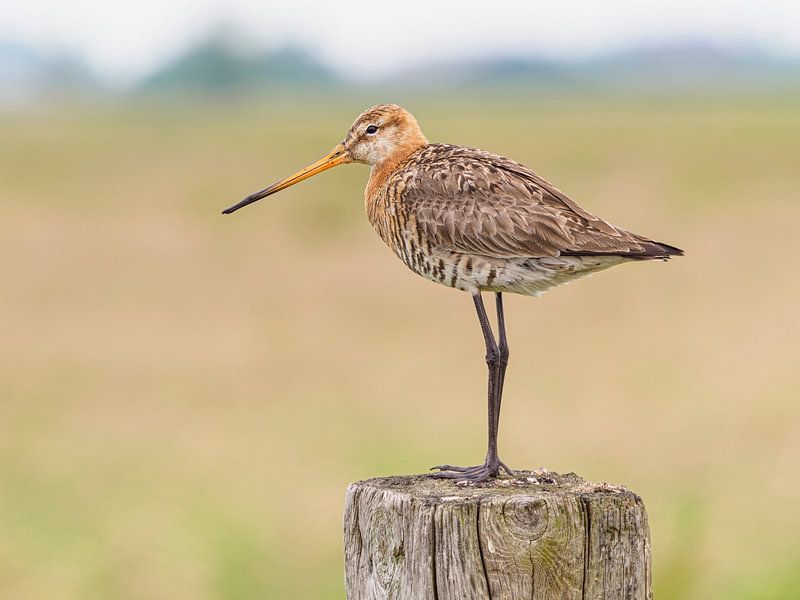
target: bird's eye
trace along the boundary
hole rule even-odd
[[[379,128],[375,125],[369,125],[366,129],[366,133],[371,135],[376,133],[378,129]]]

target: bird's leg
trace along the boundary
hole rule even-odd
[[[495,340],[483,302],[480,292],[474,292],[473,299],[485,342],[488,373],[488,446],[485,464],[472,467],[460,467],[449,465],[442,465],[432,468],[441,471],[432,475],[436,477],[478,482],[497,476],[501,467],[511,474],[510,470],[500,461],[497,450],[497,439],[499,420],[500,398],[502,391],[502,379],[507,364],[508,352],[507,342],[505,338],[504,320],[502,312],[502,299],[498,293],[498,323],[501,334],[502,351]]]
[[[499,371],[497,377],[497,390],[495,395],[496,405],[494,412],[495,421],[494,426],[495,439],[494,444],[495,456],[497,456],[497,444],[496,437],[499,430],[499,421],[503,390],[505,375],[509,360],[510,353],[507,341],[503,306],[502,293],[496,292],[496,310],[498,326]],[[510,468],[498,459],[499,465],[510,475],[514,474]]]

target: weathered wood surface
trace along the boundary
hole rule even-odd
[[[375,479],[353,483],[347,488],[344,522],[346,587],[348,600],[451,600],[560,599],[648,600],[652,598],[650,542],[646,511],[640,497],[622,487],[590,483],[573,474],[560,475],[549,471],[517,472],[517,477],[469,486],[423,476],[401,476]]]

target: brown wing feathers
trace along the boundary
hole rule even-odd
[[[672,255],[681,255],[682,251],[618,228],[584,210],[551,184],[523,165],[509,159],[480,150],[433,143],[413,156],[405,170],[402,202],[416,221],[423,235],[437,245],[457,251],[497,257],[543,257],[563,255],[615,255],[638,259],[666,258]]]

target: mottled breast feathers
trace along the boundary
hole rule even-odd
[[[584,210],[551,184],[523,165],[507,158],[480,150],[444,144],[431,144],[411,155],[387,180],[385,189],[398,191],[397,208],[414,220],[421,236],[436,246],[452,251],[500,258],[523,257],[543,258],[564,255],[614,255],[632,258],[662,258],[681,253],[677,248],[655,242],[616,227]]]

